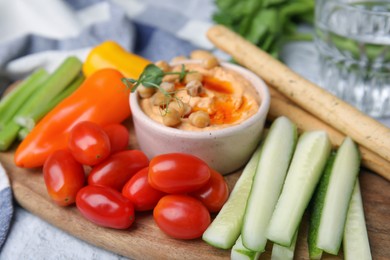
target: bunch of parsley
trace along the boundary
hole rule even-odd
[[[213,16],[215,22],[226,26],[239,34],[274,57],[279,58],[279,52],[281,47],[285,42],[293,40],[312,40],[311,34],[305,34],[297,31],[297,26],[302,23],[313,24],[315,0],[223,0],[215,0],[217,9]]]

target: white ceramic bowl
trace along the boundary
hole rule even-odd
[[[227,174],[235,171],[244,166],[250,158],[255,149],[260,141],[262,132],[270,104],[270,96],[268,88],[263,80],[245,68],[229,63],[221,63],[222,67],[228,68],[237,72],[250,81],[257,91],[260,97],[260,106],[256,114],[244,121],[240,124],[218,130],[204,131],[200,132],[188,131],[178,129],[165,126],[149,118],[142,110],[139,105],[139,96],[135,93],[130,94],[130,106],[135,129],[136,138],[140,147],[150,159],[159,154],[176,152],[187,153],[194,155],[202,159],[211,167],[223,174]]]

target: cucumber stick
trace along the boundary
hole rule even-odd
[[[262,252],[256,252],[246,248],[243,244],[242,241],[242,236],[240,235],[236,242],[231,251],[231,260],[254,260],[258,259],[261,253]]]
[[[326,166],[319,183],[313,196],[310,203],[310,216],[308,238],[308,247],[309,255],[310,259],[321,259],[322,257],[323,250],[317,247],[318,226],[320,222],[322,209],[324,204],[323,202],[325,197],[327,187],[329,182],[329,178],[335,158],[336,153],[334,151],[330,156],[327,162]]]
[[[299,139],[291,162],[283,188],[270,221],[267,232],[267,238],[276,243],[285,246],[290,246],[300,223],[305,210],[312,196],[331,151],[331,144],[327,133],[323,131],[309,131],[302,134]]]
[[[209,244],[216,247],[224,249],[229,249],[233,247],[240,234],[247,201],[252,184],[254,174],[255,174],[260,156],[262,146],[259,146],[254,153],[248,163],[245,167],[240,177],[236,183],[228,199],[213,221],[203,234],[202,239]]]
[[[294,258],[294,254],[298,233],[299,232],[296,232],[293,238],[293,240],[290,246],[288,247],[282,246],[275,243],[273,245],[271,256],[271,260],[293,260]]]
[[[338,148],[334,162],[329,176],[329,180],[325,195],[324,202],[319,223],[318,232],[316,241],[317,247],[331,254],[337,255],[342,241],[346,217],[352,193],[360,167],[360,154],[358,148],[351,138],[346,137],[340,147]]]
[[[343,246],[344,258],[347,260],[356,260],[354,259],[368,260],[372,259],[368,237],[365,220],[362,200],[359,183],[359,180],[357,180],[353,191],[347,215],[344,232],[343,241]]]
[[[254,178],[250,194],[248,200],[241,233],[244,246],[250,250],[263,252],[267,243],[266,232],[269,222],[283,186],[287,171],[293,154],[297,139],[297,130],[295,125],[286,117],[279,117],[273,123],[264,142],[258,166]]]

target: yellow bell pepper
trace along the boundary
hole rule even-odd
[[[92,49],[88,56],[83,65],[83,71],[84,75],[88,77],[96,71],[105,68],[113,68],[119,70],[125,77],[130,78],[138,78],[145,68],[150,62],[146,59],[142,57],[127,51],[117,43],[113,41],[106,41]]]

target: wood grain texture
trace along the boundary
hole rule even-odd
[[[29,170],[16,167],[13,162],[13,151],[5,153],[0,153],[0,160],[9,175],[15,199],[22,207],[46,221],[72,235],[89,243],[121,255],[134,259],[230,259],[230,251],[217,249],[207,244],[200,239],[187,241],[172,239],[161,232],[154,222],[151,213],[136,214],[136,220],[133,226],[126,230],[117,230],[100,227],[83,218],[74,206],[64,208],[58,206],[51,201],[47,194],[40,169]],[[373,259],[390,259],[390,182],[379,176],[366,171],[362,171],[360,177],[363,199],[366,215],[368,232],[372,251]],[[305,216],[300,228],[296,252],[296,259],[308,259],[306,239],[307,235],[307,216]],[[231,190],[240,175],[241,171],[225,176]],[[130,149],[138,148],[133,130],[130,124],[131,137],[130,142]],[[272,243],[268,243],[266,252],[261,255],[260,259],[270,259],[270,253],[272,249]],[[323,259],[342,259],[342,251],[338,256],[324,255]]]

